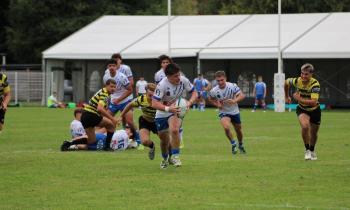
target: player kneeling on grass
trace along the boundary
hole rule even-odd
[[[243,135],[241,127],[241,122],[239,109],[238,102],[242,101],[245,97],[238,86],[234,83],[226,82],[226,75],[224,71],[217,71],[215,74],[215,79],[218,85],[213,88],[210,92],[209,102],[215,106],[219,109],[219,115],[221,124],[225,131],[225,133],[232,146],[231,149],[233,155],[237,153],[237,146],[232,134],[231,129],[231,125],[232,123],[238,139],[239,145],[238,147],[241,153],[246,153],[243,144]]]
[[[107,109],[107,105],[109,97],[116,89],[116,81],[113,79],[108,79],[105,84],[105,87],[98,91],[90,100],[88,104],[84,107],[81,118],[81,122],[88,137],[81,140],[83,144],[92,144],[96,142],[95,129],[96,126],[106,128],[107,132],[106,142],[104,150],[109,150],[110,143],[116,126],[117,125],[117,121],[112,115],[108,113]]]
[[[99,128],[101,129],[97,129],[95,134],[96,138],[96,142],[91,144],[83,144],[80,140],[88,137],[85,135],[79,136],[75,138],[74,138],[70,141],[66,141],[62,144],[61,149],[63,151],[86,150],[103,150],[106,146],[106,132],[105,128]],[[131,148],[136,148],[138,144],[132,144],[133,141],[129,138],[133,136],[132,135],[131,129],[128,127],[126,127],[125,130],[118,130],[114,132],[111,142],[109,146],[113,151],[122,151]]]
[[[301,128],[301,132],[305,147],[305,153],[304,160],[318,160],[315,151],[315,147],[317,140],[319,127],[321,122],[321,113],[320,106],[318,101],[320,92],[320,85],[318,81],[314,77],[313,79],[314,68],[312,65],[307,63],[301,67],[301,72],[300,77],[292,78],[288,78],[285,82],[285,94],[286,102],[289,103],[292,101],[289,95],[289,90],[291,86],[295,87],[297,91],[293,94],[293,98],[298,102],[298,106],[296,112]]]
[[[146,94],[140,96],[136,98],[125,107],[120,116],[120,121],[124,116],[124,115],[130,111],[133,107],[141,107],[142,113],[142,114],[139,118],[139,132],[141,141],[143,145],[150,148],[149,153],[149,157],[152,161],[153,160],[155,155],[155,146],[154,142],[150,140],[150,131],[157,135],[157,130],[155,122],[155,115],[156,111],[152,106],[152,99],[156,86],[154,83],[147,83],[146,88]]]
[[[165,72],[166,78],[162,79],[160,83],[158,84],[152,99],[152,107],[156,109],[156,115],[155,120],[160,141],[161,150],[163,159],[160,166],[162,168],[167,168],[170,162],[177,167],[182,165],[179,157],[180,153],[180,139],[179,130],[181,126],[182,122],[182,118],[178,116],[181,111],[179,106],[175,103],[177,99],[181,98],[184,94],[188,93],[192,94],[190,99],[187,104],[187,109],[190,107],[197,97],[197,93],[194,88],[190,81],[185,77],[180,75],[180,67],[176,64],[173,63],[166,66]],[[169,151],[169,141],[171,146],[171,151]],[[169,160],[169,155],[172,155],[170,159]]]

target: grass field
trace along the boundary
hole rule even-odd
[[[6,128],[0,136],[0,209],[216,209],[350,209],[350,111],[323,111],[322,123],[319,135],[319,141],[316,148],[319,160],[306,162],[303,158],[303,146],[300,135],[298,122],[294,113],[257,112],[252,114],[249,110],[243,110],[241,114],[247,154],[233,157],[230,151],[230,146],[216,118],[216,113],[212,108],[204,112],[191,111],[186,117],[184,124],[184,133],[185,147],[182,152],[183,167],[160,170],[159,139],[153,136],[158,146],[155,160],[151,161],[147,157],[148,148],[143,151],[131,150],[123,152],[60,152],[59,147],[63,140],[69,138],[69,124],[72,118],[72,110],[58,110],[42,108],[10,108],[6,116]]]

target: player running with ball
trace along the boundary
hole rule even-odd
[[[156,114],[155,120],[158,132],[159,137],[161,141],[160,145],[163,159],[160,166],[162,168],[167,168],[169,164],[169,155],[171,155],[170,161],[174,166],[178,167],[182,165],[180,158],[180,142],[179,129],[182,123],[182,119],[177,116],[180,111],[180,109],[175,102],[179,98],[184,96],[186,93],[190,93],[191,97],[187,105],[187,109],[190,107],[197,97],[197,93],[194,88],[190,81],[185,77],[181,75],[180,71],[180,67],[176,64],[173,63],[166,66],[165,72],[166,78],[162,79],[160,83],[158,84],[153,97],[152,104],[153,108],[157,109]],[[168,148],[170,141],[171,148],[170,152]]]

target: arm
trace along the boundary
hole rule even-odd
[[[253,96],[255,99],[256,95],[256,86],[254,84],[253,92]]]
[[[134,80],[132,76],[131,76],[129,77],[128,78],[128,79],[131,85],[132,90],[133,90],[134,82]]]
[[[211,104],[215,106],[220,109],[222,108],[222,103],[218,100],[217,100],[214,98],[210,96],[209,96],[208,100],[210,104]]]
[[[196,100],[198,96],[198,95],[197,91],[192,91],[191,98],[189,100],[187,105],[187,109],[189,109],[191,106]]]
[[[128,103],[126,107],[124,108],[119,117],[119,118],[123,118],[126,113],[128,112],[134,107],[133,102],[133,101],[129,103]]]
[[[285,99],[286,103],[290,104],[291,103],[291,99],[289,95],[289,91],[290,87],[288,80],[285,81],[284,89],[285,95]]]
[[[3,110],[6,111],[7,109],[8,103],[9,103],[11,98],[11,94],[10,91],[5,93],[4,92],[4,96],[3,101],[1,105]]]
[[[266,92],[267,90],[266,85],[265,83],[264,94],[264,99],[266,96]]]
[[[121,96],[118,98],[113,100],[114,105],[115,104],[119,104],[118,103],[123,100],[131,94],[132,94],[133,89],[132,88],[131,84],[130,82],[126,88],[127,91]]]
[[[115,118],[110,114],[108,112],[104,107],[105,106],[101,103],[98,103],[97,110],[101,115],[111,120],[114,125],[117,125],[117,122]]]
[[[152,99],[152,107],[155,109],[167,112],[175,113],[179,113],[180,112],[180,108],[176,106],[175,105],[175,104],[170,105],[172,106],[166,106],[164,105],[159,101],[155,99]]]
[[[227,99],[222,102],[230,104],[235,104],[241,101],[245,98],[245,96],[242,91],[239,91],[235,96],[235,98]]]
[[[293,98],[300,103],[310,106],[316,106],[318,104],[318,100],[316,99],[309,99],[303,98],[300,96],[300,92],[297,92],[293,94]]]

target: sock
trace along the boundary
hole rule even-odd
[[[162,153],[162,156],[165,161],[168,157],[170,155],[167,153]]]
[[[87,138],[80,138],[82,139],[78,139],[71,142],[71,145],[83,144],[87,144]]]
[[[152,142],[149,147],[152,148],[154,148],[154,143]]]
[[[264,104],[266,103],[262,104],[262,107],[265,111],[266,109],[266,104]]]
[[[230,140],[231,144],[234,145],[236,144],[234,139]]]
[[[308,150],[310,149],[310,145],[309,144],[305,144],[305,149]]]
[[[313,153],[315,146],[314,145],[310,145],[310,151],[312,151]]]
[[[137,143],[138,145],[141,144],[140,135],[139,137],[139,133],[136,129],[133,133],[134,139]]]
[[[239,142],[239,147],[243,147],[243,142]]]
[[[175,156],[180,154],[180,149],[178,148],[174,148],[171,150],[171,154]]]
[[[203,111],[204,111],[204,103],[200,103],[200,110]]]
[[[253,109],[254,110],[256,110],[257,106],[257,104],[254,104]]]
[[[107,132],[106,143],[105,147],[106,149],[110,148],[111,139],[112,139],[114,132]]]

